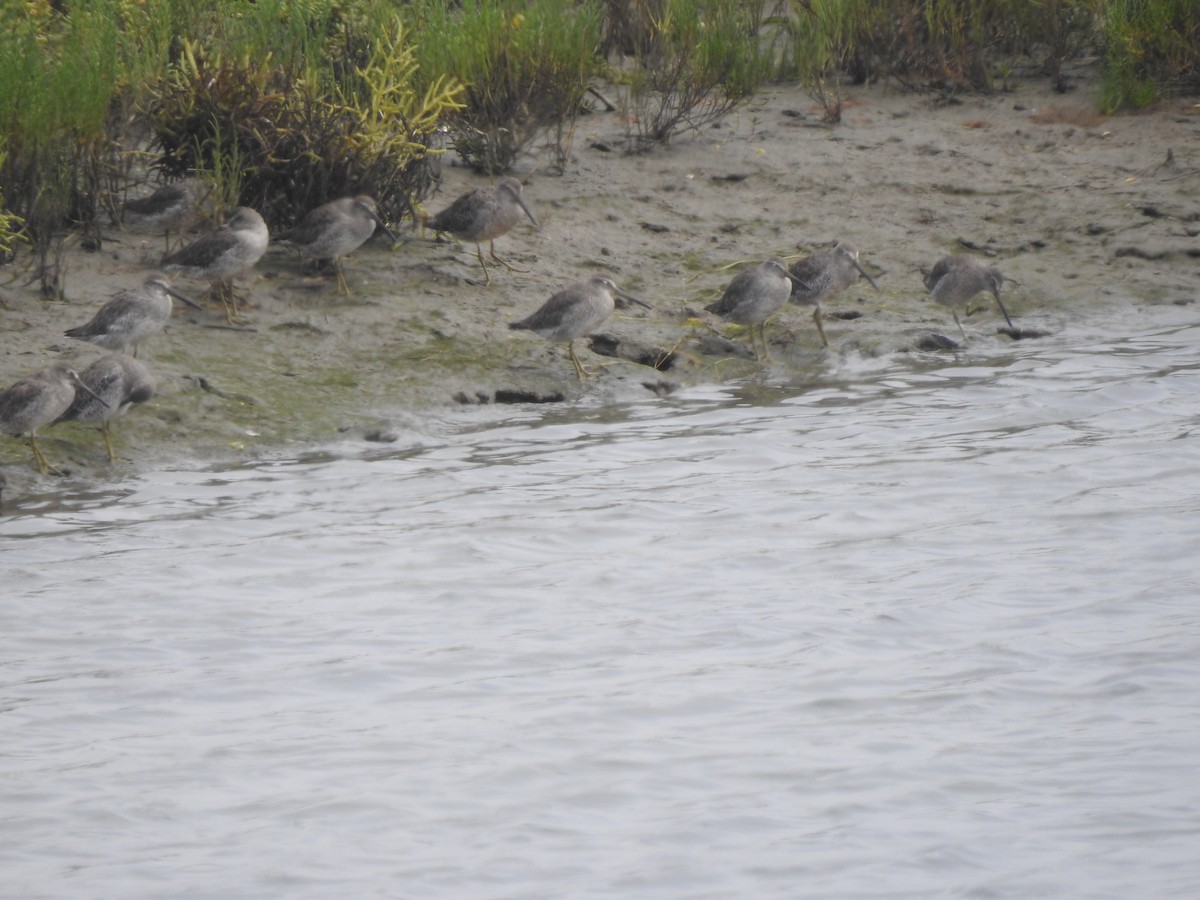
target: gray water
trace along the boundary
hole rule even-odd
[[[350,443],[236,468],[158,471],[13,502],[0,522],[0,876],[5,897],[41,897],[1157,897],[1200,897],[1200,565],[1200,328],[1169,309],[1131,335],[1073,332],[1010,346],[986,340],[958,359],[945,354],[837,364],[807,381],[711,386],[623,406],[474,411],[430,422],[400,451]]]

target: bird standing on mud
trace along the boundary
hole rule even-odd
[[[112,444],[109,425],[112,420],[124,414],[132,405],[146,402],[153,397],[156,389],[154,379],[144,365],[123,353],[115,353],[100,357],[79,373],[79,379],[87,392],[77,391],[71,405],[55,422],[73,421],[100,426],[110,463],[117,460]]]
[[[171,248],[171,231],[177,232],[181,239],[184,232],[197,216],[200,205],[212,190],[210,185],[202,198],[197,198],[198,185],[183,182],[161,186],[148,196],[129,200],[123,206],[123,224],[128,227],[161,230],[164,235],[164,253],[169,253]]]
[[[813,318],[823,344],[826,348],[830,346],[822,324],[823,309],[820,301],[833,298],[857,282],[860,274],[878,291],[878,285],[861,265],[857,248],[849,242],[840,241],[831,248],[816,252],[794,263],[789,270],[794,282],[789,300],[794,304],[815,306]]]
[[[121,290],[102,306],[88,323],[64,331],[66,336],[91,343],[110,350],[126,354],[132,346],[133,356],[137,356],[139,344],[146,338],[161,332],[169,320],[173,309],[172,296],[197,309],[201,308],[188,298],[172,289],[169,279],[161,273],[153,273],[140,286]]]
[[[52,469],[37,444],[36,433],[39,428],[53,424],[74,403],[77,389],[96,396],[81,380],[79,375],[65,363],[59,363],[18,381],[0,394],[0,431],[13,436],[27,435],[36,466],[40,474],[45,475]]]
[[[191,278],[210,281],[213,293],[218,295],[224,304],[227,318],[232,325],[240,322],[233,290],[233,279],[253,267],[265,252],[269,239],[267,226],[259,213],[247,207],[237,207],[225,225],[221,226],[164,258],[161,267],[169,273],[178,273]]]
[[[370,238],[378,226],[395,244],[398,240],[379,215],[376,202],[371,196],[361,195],[334,200],[312,209],[293,229],[276,239],[278,243],[294,247],[302,256],[317,260],[332,258],[339,291],[349,294],[341,262],[342,257],[356,250]]]
[[[583,367],[573,348],[574,340],[589,333],[607,319],[619,305],[622,309],[632,302],[649,309],[649,304],[619,289],[608,276],[595,276],[587,280],[574,283],[553,295],[536,311],[521,321],[510,323],[509,329],[532,331],[548,341],[566,344],[578,378],[582,380],[594,374]]]
[[[1010,332],[1017,332],[1000,298],[1000,292],[1004,277],[997,267],[986,265],[977,258],[963,254],[942,257],[924,277],[924,283],[936,303],[950,307],[964,341],[968,340],[959,318],[958,307],[965,307],[978,294],[985,291],[991,292],[1006,320]]]
[[[765,337],[765,320],[783,307],[790,295],[794,281],[782,260],[773,257],[739,273],[726,288],[720,299],[704,308],[709,311],[732,323],[749,326],[752,349],[757,361],[771,360]],[[762,356],[754,339],[757,324],[762,346]]]
[[[540,228],[539,222],[523,199],[521,184],[516,178],[502,178],[491,188],[473,190],[458,197],[450,206],[433,216],[425,219],[425,225],[438,233],[448,233],[461,240],[476,243],[477,256],[485,274],[486,283],[490,284],[490,275],[482,253],[481,244],[487,240],[491,258],[513,272],[513,267],[494,253],[494,238],[504,235],[516,225],[524,213],[536,228]]]

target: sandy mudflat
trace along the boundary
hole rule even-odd
[[[159,379],[160,396],[119,423],[116,441],[135,467],[255,455],[350,438],[397,438],[420,416],[516,397],[594,402],[643,398],[679,385],[820,374],[848,357],[903,353],[930,331],[958,338],[950,314],[927,300],[919,271],[945,253],[976,247],[1017,282],[1006,289],[1006,302],[1018,324],[1055,334],[1073,317],[1088,316],[1133,329],[1147,304],[1196,304],[1200,286],[1200,98],[1174,99],[1149,112],[1099,119],[1085,73],[1076,91],[1055,95],[1041,78],[1018,82],[1008,94],[946,98],[881,86],[847,89],[843,124],[823,127],[819,110],[801,87],[775,85],[726,122],[645,155],[623,154],[625,128],[617,112],[581,118],[569,168],[557,176],[535,156],[517,168],[542,230],[524,224],[497,241],[497,252],[526,272],[495,271],[492,286],[483,286],[473,248],[435,242],[396,222],[405,239],[391,251],[376,238],[346,263],[353,297],[337,296],[332,278],[308,276],[290,251],[273,247],[244,285],[252,304],[249,327],[229,329],[221,315],[178,310],[169,333],[147,342],[140,355]],[[40,300],[18,265],[9,268],[0,315],[0,386],[62,358],[83,366],[102,351],[60,336],[64,328],[84,322],[116,289],[140,282],[161,248],[161,237],[113,231],[102,252],[68,254],[65,303]],[[822,349],[808,310],[790,306],[767,328],[775,366],[757,367],[740,336],[700,311],[732,279],[736,264],[772,256],[797,257],[836,238],[856,242],[881,291],[862,284],[827,306],[831,352]],[[562,348],[507,328],[564,285],[600,271],[655,307],[610,320],[602,330],[620,354],[650,360],[664,349],[676,352],[665,372],[619,359],[601,377],[578,384]],[[46,433],[47,454],[77,476],[107,469],[100,437],[75,424]],[[1005,343],[998,311],[983,302],[968,322],[974,353]],[[462,191],[488,182],[446,161],[441,191],[426,204],[437,211]],[[32,478],[26,447],[8,438],[0,443],[0,466]],[[178,287],[198,297],[204,286],[179,280]],[[605,360],[585,348],[580,353],[591,365]]]

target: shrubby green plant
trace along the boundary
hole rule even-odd
[[[779,6],[771,19],[780,74],[812,81],[838,71],[849,74],[856,83],[889,76],[904,84],[966,85],[979,89],[990,89],[994,64],[1008,66],[1018,57],[1041,56],[1046,73],[1057,77],[1063,61],[1094,46],[1097,38],[1096,15],[1102,0],[890,0],[884,4],[873,0],[793,0]]]
[[[510,168],[517,157],[541,134],[552,129],[558,165],[565,163],[580,103],[598,66],[600,14],[594,2],[564,3],[559,0],[466,0],[458,5],[439,0],[415,0],[404,8],[422,70],[447,74],[465,85],[462,111],[450,122],[451,142],[465,162],[482,173],[498,174]]]
[[[748,99],[771,73],[771,56],[760,39],[761,5],[733,0],[651,0],[627,18],[627,35],[635,60],[633,67],[621,73],[627,85],[623,102],[629,148],[635,150],[666,142],[679,132],[699,128],[719,120]]]
[[[110,105],[113,87],[119,76],[116,13],[112,0],[99,0],[65,17],[46,3],[7,4],[0,8],[0,133],[6,137],[6,153],[0,164],[0,186],[11,214],[23,220],[32,246],[43,292],[56,297],[62,293],[61,274],[57,261],[61,254],[62,224],[69,222],[84,226],[86,240],[94,229],[95,198],[104,191],[111,170]]]
[[[1105,5],[1104,28],[1106,61],[1101,103],[1103,111],[1111,112],[1125,105],[1144,106],[1155,101],[1166,93],[1200,89],[1200,5],[1191,0],[1110,0]]]
[[[335,197],[364,192],[374,194],[384,216],[394,219],[411,210],[430,182],[426,170],[432,137],[445,115],[457,108],[461,85],[443,76],[421,87],[415,57],[398,18],[379,25],[373,37],[373,48],[360,68],[346,69],[341,80],[312,68],[299,57],[289,66],[278,65],[270,53],[258,57],[244,51],[241,58],[211,57],[188,41],[148,110],[158,155],[154,165],[169,179],[201,171],[213,178],[219,196],[258,209],[274,227],[290,225],[306,211]]]

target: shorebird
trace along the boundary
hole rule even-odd
[[[1011,331],[1016,330],[1000,298],[1000,292],[1004,277],[998,268],[985,264],[975,257],[961,254],[946,256],[939,260],[924,278],[924,283],[936,303],[950,307],[964,341],[968,340],[958,314],[958,307],[966,307],[970,300],[983,291],[991,291]]]
[[[178,273],[190,278],[208,280],[225,306],[227,319],[232,323],[239,322],[232,284],[233,279],[254,266],[266,250],[269,238],[267,226],[259,213],[247,207],[237,207],[227,223],[164,258],[161,267],[169,273]]]
[[[15,436],[27,435],[37,469],[43,476],[52,469],[36,443],[36,429],[54,423],[74,402],[77,388],[95,395],[80,379],[79,375],[65,363],[59,363],[18,381],[0,395],[0,431]]]
[[[141,341],[162,331],[169,320],[173,309],[172,296],[197,309],[201,308],[190,299],[173,290],[167,277],[159,272],[149,275],[140,287],[123,289],[106,302],[86,324],[64,331],[66,336],[89,342],[106,349],[126,353],[131,346],[135,357]]]
[[[177,232],[181,239],[184,231],[192,224],[203,198],[197,198],[195,191],[197,187],[187,182],[161,186],[148,196],[126,201],[123,208],[123,223],[128,227],[157,231],[161,230],[164,234],[164,253],[169,253],[171,248],[171,231]],[[205,195],[213,190],[211,185]]]
[[[624,308],[630,303],[636,303],[650,310],[649,304],[620,290],[608,276],[595,276],[589,279],[574,283],[553,295],[536,311],[521,321],[510,323],[509,329],[531,331],[548,341],[565,344],[578,377],[582,380],[594,374],[583,367],[573,348],[574,340],[589,333],[607,319],[618,306]]]
[[[55,422],[74,421],[99,426],[104,439],[109,462],[115,462],[117,458],[112,446],[109,424],[112,420],[125,413],[132,405],[146,402],[153,397],[156,389],[155,381],[143,364],[120,352],[100,357],[79,373],[78,378],[88,392],[76,391],[74,399],[69,407]]]
[[[840,241],[830,248],[816,252],[794,263],[789,270],[794,282],[789,300],[792,304],[814,306],[813,318],[824,346],[828,349],[829,345],[823,326],[821,300],[833,298],[857,282],[860,273],[878,291],[878,286],[874,280],[860,265],[858,249],[850,242]]]
[[[793,279],[782,260],[773,257],[739,273],[726,288],[721,298],[704,308],[730,322],[749,326],[752,347],[756,360],[771,360],[765,338],[765,320],[782,308],[791,294]],[[764,355],[760,356],[754,340],[754,328],[757,324]]]
[[[312,210],[291,230],[277,239],[278,243],[294,247],[301,255],[315,260],[332,259],[337,277],[338,289],[344,293],[349,293],[340,261],[342,257],[356,250],[370,238],[378,226],[395,244],[397,239],[380,217],[375,200],[369,196],[361,195],[331,201]]]
[[[448,233],[459,239],[476,243],[477,255],[485,275],[486,283],[490,285],[490,275],[482,253],[481,245],[483,241],[489,242],[490,257],[510,271],[514,268],[494,253],[494,238],[504,235],[520,221],[523,212],[536,227],[540,227],[537,219],[524,201],[520,182],[512,177],[500,179],[491,189],[476,189],[460,196],[446,209],[425,220],[425,225],[438,233]]]

